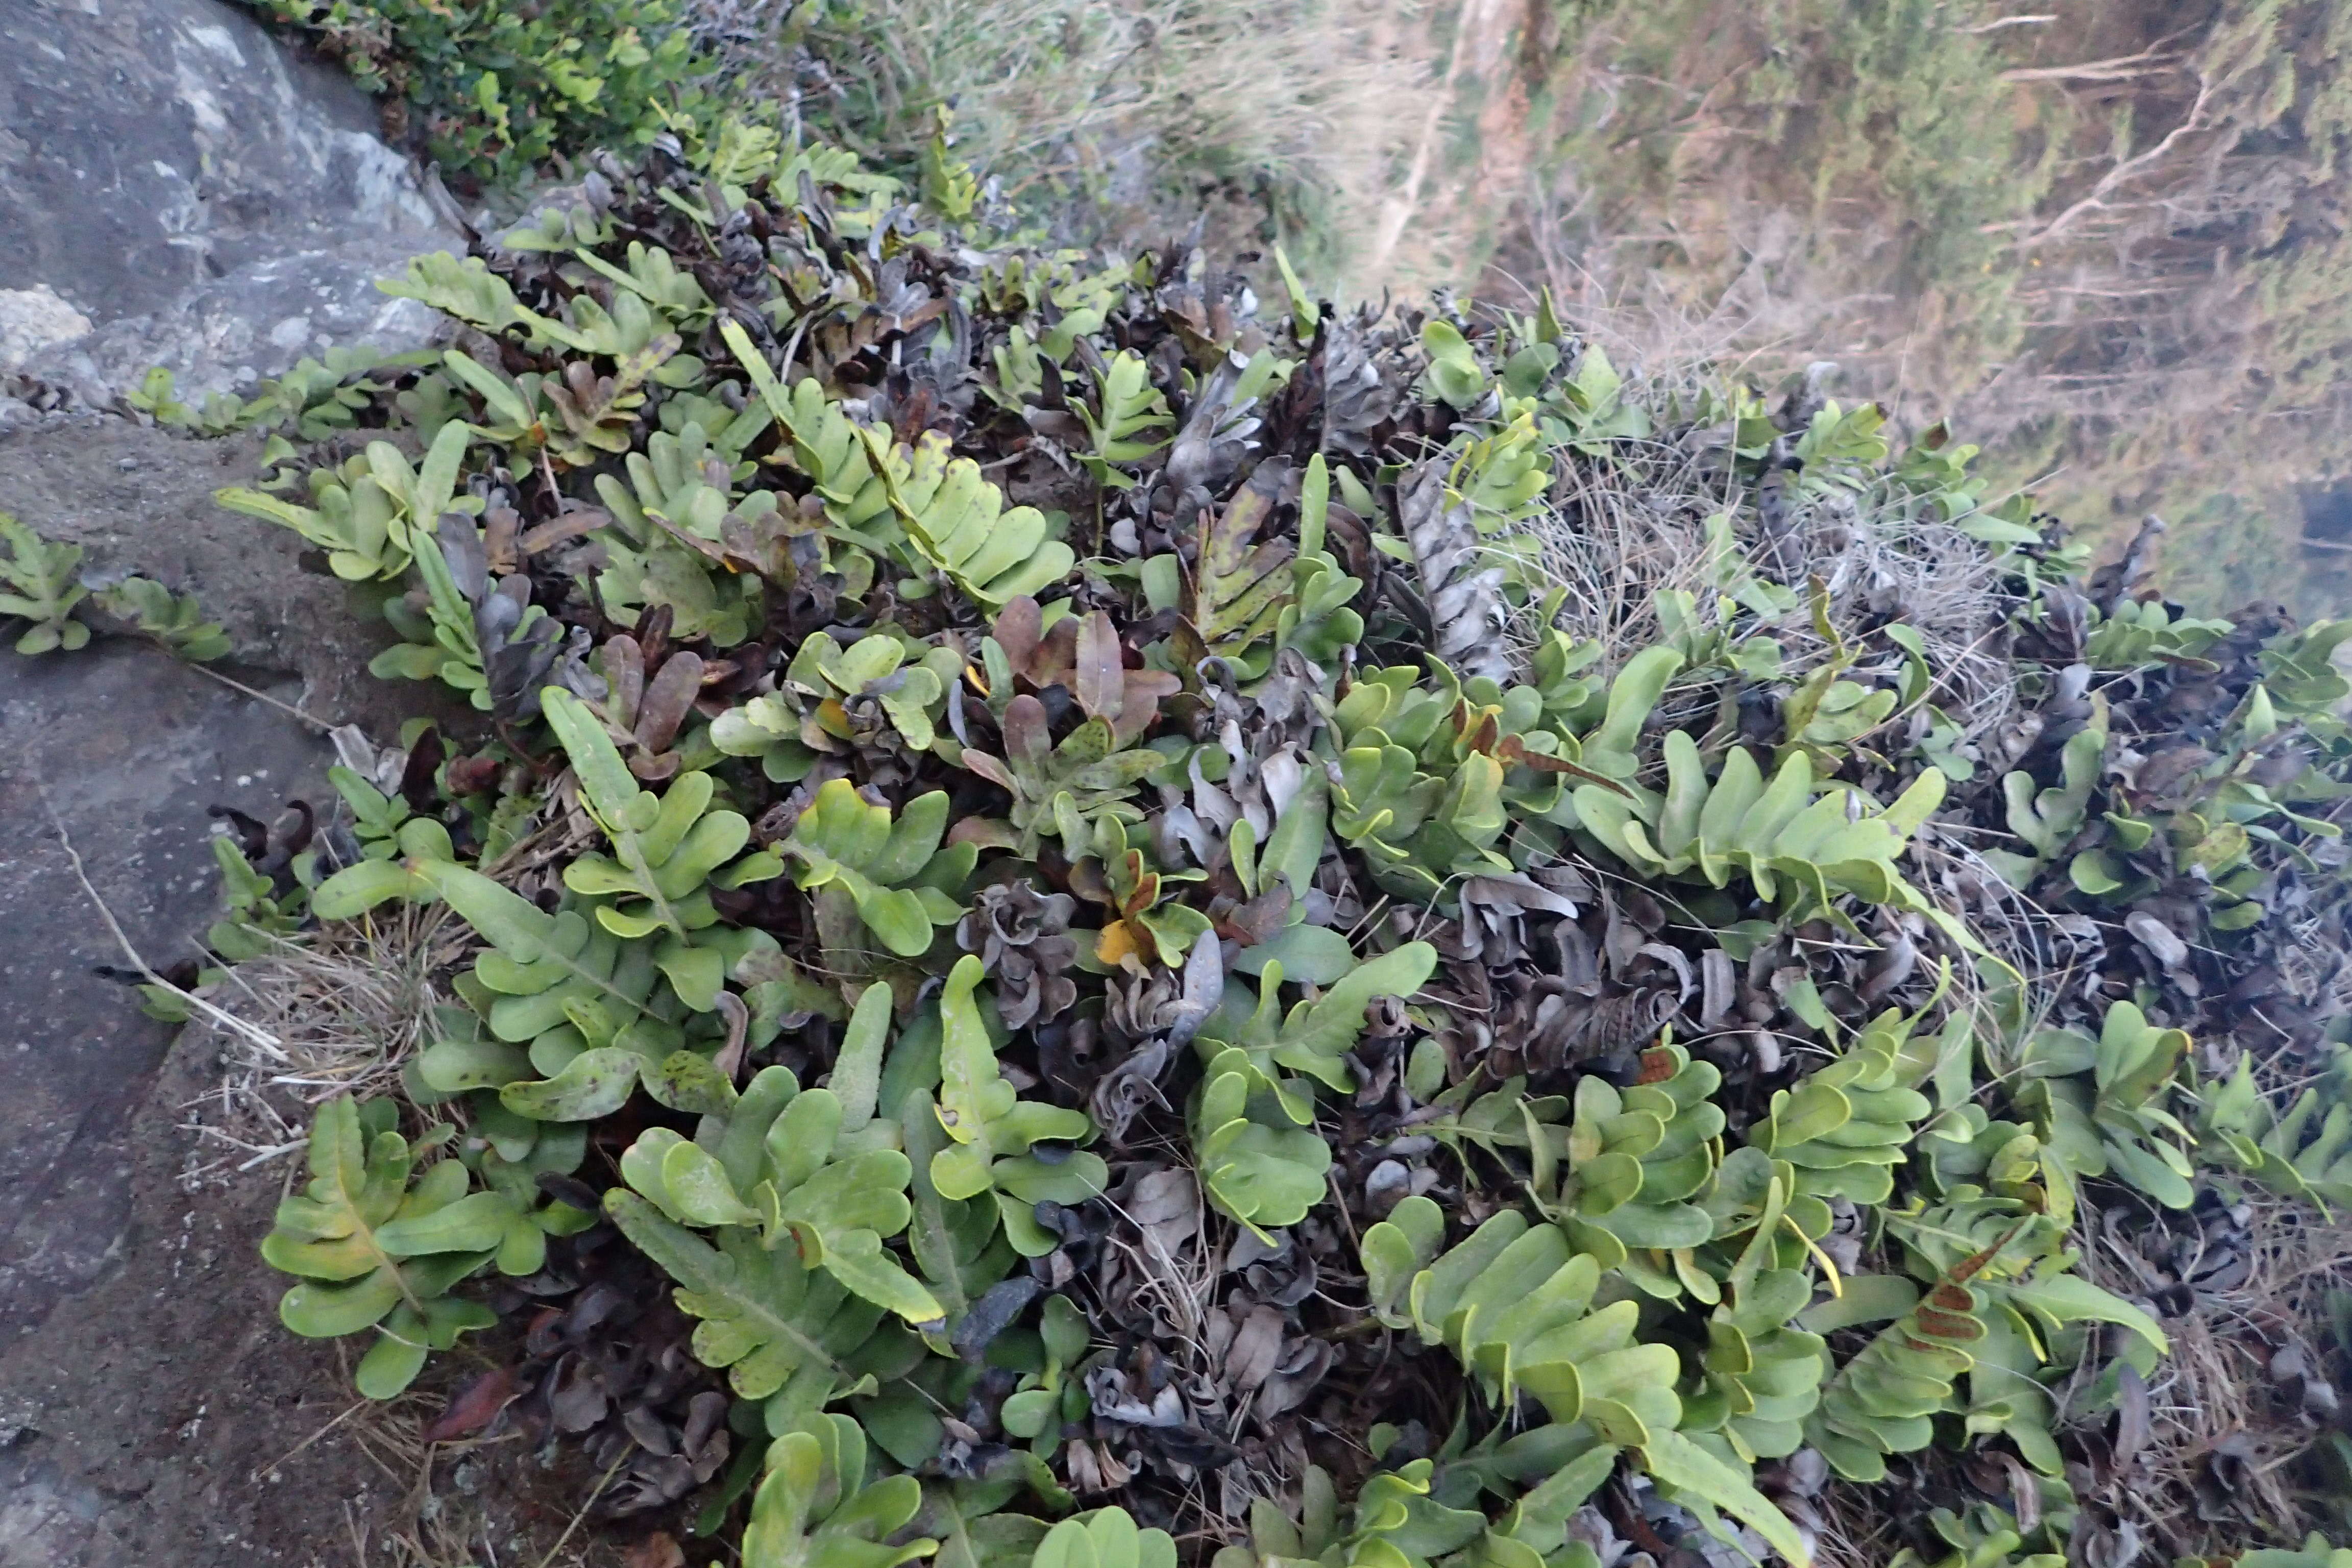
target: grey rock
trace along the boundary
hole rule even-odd
[[[419,302],[385,296],[373,288],[376,279],[399,275],[418,247],[395,239],[289,255],[248,268],[152,315],[112,321],[86,338],[35,356],[25,369],[41,380],[68,386],[87,403],[100,404],[138,384],[153,365],[170,369],[184,400],[217,391],[249,391],[260,381],[333,345],[366,345],[392,354],[434,342],[442,318]]]
[[[82,580],[97,585],[135,571],[197,598],[233,644],[223,674],[264,696],[249,695],[137,639],[97,639],[89,649],[27,658],[0,647],[0,1188],[15,1199],[0,1215],[0,1350],[118,1268],[139,1155],[127,1129],[157,1112],[151,1095],[171,1032],[141,1014],[134,993],[92,973],[129,961],[75,873],[58,830],[62,823],[100,896],[144,959],[160,969],[193,955],[219,903],[206,807],[229,805],[267,822],[294,795],[328,806],[326,725],[354,721],[384,742],[411,711],[463,719],[421,683],[376,681],[364,664],[392,637],[293,533],[217,508],[213,489],[252,479],[260,444],[250,437],[198,441],[112,416],[79,416],[0,437],[0,506],[50,540],[83,547]]]
[[[198,441],[110,416],[49,422],[0,437],[0,506],[47,539],[84,548],[80,577],[97,586],[133,573],[153,578],[178,594],[195,593],[207,618],[221,624],[232,641],[228,661],[250,684],[256,672],[295,676],[297,705],[326,724],[357,721],[383,741],[407,714],[429,710],[431,691],[424,683],[379,680],[366,673],[367,659],[394,638],[388,626],[354,603],[351,592],[291,531],[221,510],[211,498],[215,488],[254,481],[260,443],[248,437]]]
[[[390,739],[401,715],[435,707],[427,689],[369,678],[365,659],[390,637],[292,533],[215,508],[212,489],[254,480],[257,441],[194,442],[96,412],[160,363],[173,371],[183,397],[246,387],[339,342],[397,351],[431,341],[435,317],[373,287],[417,253],[465,245],[432,185],[374,134],[372,105],[335,68],[295,57],[222,0],[0,0],[0,505],[50,538],[82,545],[88,581],[138,572],[197,595],[234,644],[220,671],[253,696],[130,638],[28,660],[0,645],[0,1568],[306,1566],[343,1527],[345,1498],[369,1517],[371,1479],[328,1454],[350,1395],[335,1347],[291,1339],[271,1309],[285,1283],[253,1258],[288,1161],[215,1192],[181,1189],[185,1106],[218,1085],[212,1053],[142,1014],[135,993],[92,972],[129,962],[66,852],[68,837],[97,895],[142,958],[161,968],[192,956],[219,903],[206,807],[226,805],[268,821],[289,796],[326,805],[327,740],[289,707]]]
[[[37,1208],[10,1227],[0,1249],[10,1268],[0,1305],[0,1568],[320,1568],[324,1542],[347,1539],[347,1504],[365,1528],[402,1485],[370,1465],[337,1422],[354,1404],[339,1346],[288,1334],[273,1309],[288,1282],[254,1255],[294,1155],[262,1165],[236,1182],[191,1187],[179,1175],[193,1145],[182,1129],[190,1102],[219,1090],[217,1055],[192,1030],[163,1055],[163,1028],[132,1012],[100,1018],[79,999],[62,1016],[35,1018],[37,1052],[55,1041],[77,1060],[0,1081],[0,1127],[13,1140],[54,1097],[16,1108],[20,1082],[37,1094],[99,1079],[102,1088],[75,1117],[67,1160]],[[94,930],[86,901],[53,912],[79,941]],[[148,1064],[131,1092],[105,1092],[102,1073]],[[102,863],[110,851],[80,823],[75,835],[82,854]],[[55,1131],[34,1126],[30,1132],[56,1149]],[[16,670],[0,649],[0,684]],[[76,1205],[60,1205],[56,1189],[69,1187]],[[91,981],[120,1005],[126,994]],[[94,1029],[111,1052],[96,1054]]]
[[[161,970],[187,958],[218,907],[218,870],[208,844],[208,805],[234,805],[267,822],[292,795],[322,802],[329,748],[311,731],[267,704],[231,690],[145,646],[111,641],[78,654],[29,658],[0,651],[0,923],[9,969],[0,1016],[0,1187],[15,1195],[0,1223],[0,1345],[39,1325],[60,1302],[96,1283],[114,1264],[130,1209],[132,1153],[125,1141],[164,1057],[171,1030],[142,1015],[133,991],[95,976],[95,967],[130,963],[72,866],[68,839],[96,892],[144,961]]]
[[[80,339],[93,330],[90,321],[44,284],[29,289],[0,289],[0,372],[19,370],[43,351]]]
[[[99,638],[88,649],[26,659],[0,644],[0,1188],[10,1199],[0,1210],[0,1568],[314,1568],[320,1542],[341,1537],[344,1499],[370,1518],[370,1468],[329,1428],[352,1402],[341,1348],[289,1336],[273,1309],[287,1282],[254,1256],[293,1155],[215,1188],[182,1185],[189,1105],[220,1089],[216,1049],[143,1016],[133,992],[92,972],[128,962],[77,876],[55,823],[61,821],[98,893],[143,958],[160,967],[190,957],[219,905],[206,807],[231,805],[266,821],[292,795],[326,806],[331,750],[315,728],[135,640]],[[0,439],[0,504],[50,537],[83,546],[85,575],[100,582],[135,569],[198,596],[232,638],[229,676],[275,700],[392,737],[400,715],[433,706],[421,684],[373,681],[363,663],[389,629],[362,616],[295,535],[215,507],[212,489],[253,479],[257,442],[188,440],[110,416],[78,414]]]
[[[333,343],[363,342],[391,352],[424,345],[437,329],[433,312],[373,288],[414,255],[465,243],[445,196],[376,134],[369,100],[334,67],[294,57],[243,12],[218,0],[0,0],[0,372],[14,369],[100,404],[134,384],[155,363],[173,370],[183,395],[246,386]],[[65,321],[48,297],[90,323],[78,338],[57,340]],[[20,363],[8,364],[10,312],[26,321]]]

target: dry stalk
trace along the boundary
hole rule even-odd
[[[1886,1507],[1885,1496],[1876,1489],[1852,1486],[1833,1481],[1809,1501],[1820,1522],[1814,1532],[1813,1568],[1878,1568],[1891,1560],[1903,1545],[1895,1511]]]

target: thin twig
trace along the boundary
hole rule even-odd
[[[275,1037],[219,1008],[211,1002],[169,982],[149,965],[132,943],[89,879],[61,816],[49,800],[45,787],[36,784],[76,878],[132,966],[151,984],[162,989],[220,1024],[282,1058],[281,1042]]]
[[[1952,31],[1962,36],[1982,36],[2014,26],[2047,24],[2058,20],[2056,14],[2032,14],[2001,17],[1985,23],[1953,27]]]
[[[316,1443],[354,1415],[372,1406],[375,1402],[363,1399],[347,1407],[277,1459],[255,1468],[248,1472],[248,1481],[259,1481],[268,1473],[277,1469]]]
[[[609,1466],[552,1546],[538,1563],[537,1568],[549,1568],[591,1510],[605,1488],[630,1456],[625,1452]]]
[[[277,699],[199,663],[188,662],[188,668],[214,680],[277,709],[327,733],[331,733],[336,726],[308,712],[299,707]]]

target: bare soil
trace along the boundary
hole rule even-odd
[[[194,1568],[350,1562],[348,1520],[370,1520],[393,1500],[399,1485],[347,1436],[306,1443],[353,1403],[333,1347],[294,1339],[277,1324],[274,1283],[252,1252],[278,1193],[268,1174],[189,1194],[178,1181],[188,1135],[176,1129],[181,1106],[208,1089],[208,1064],[169,1057],[130,1126],[131,1212],[107,1273],[0,1355],[0,1559],[9,1568],[102,1568],[136,1563]]]

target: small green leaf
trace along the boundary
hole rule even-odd
[[[1328,928],[1302,925],[1288,925],[1270,942],[1242,949],[1233,966],[1237,973],[1253,976],[1261,975],[1269,963],[1278,963],[1286,981],[1327,987],[1345,978],[1358,964],[1352,950],[1344,935]]]
[[[322,920],[349,920],[394,898],[424,899],[435,896],[432,884],[411,870],[407,866],[388,860],[363,859],[329,877],[312,894],[311,910]]]
[[[1641,1450],[1642,1465],[1656,1481],[1729,1513],[1753,1528],[1793,1568],[1809,1568],[1811,1559],[1802,1538],[1785,1515],[1758,1490],[1744,1475],[1677,1431],[1652,1432]]]
[[[540,1121],[589,1121],[612,1114],[625,1103],[636,1086],[646,1059],[635,1051],[620,1047],[604,1047],[583,1052],[551,1079],[509,1084],[500,1090],[500,1103],[519,1116]]]

